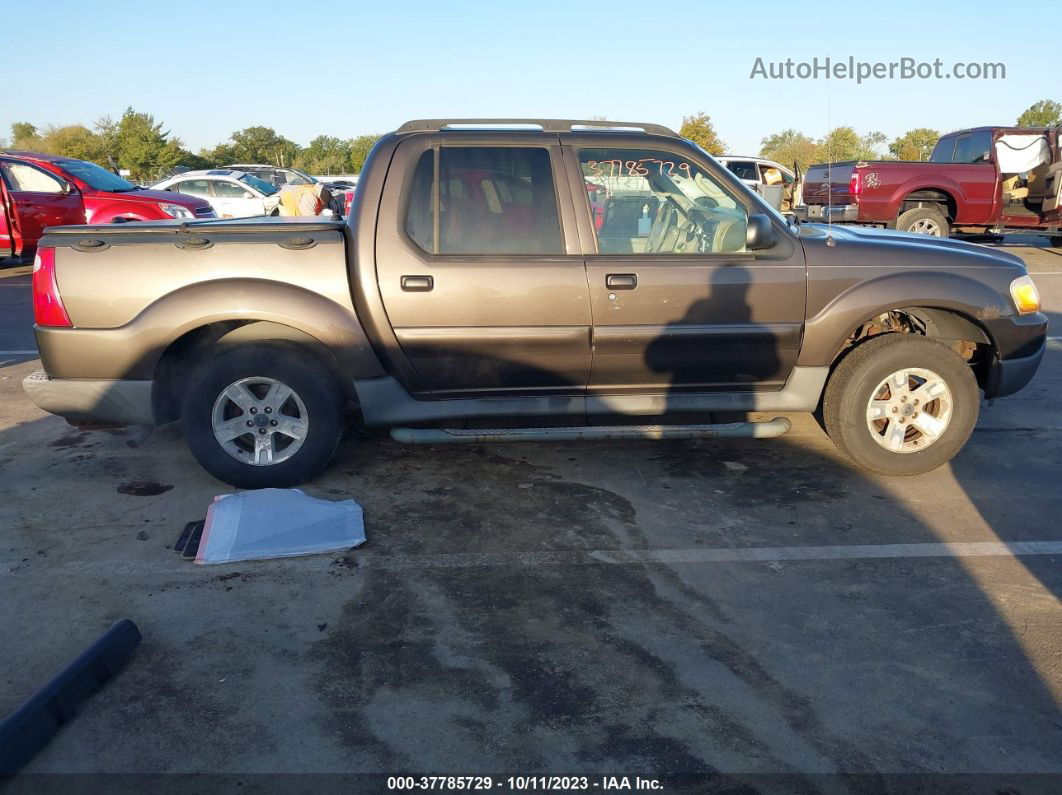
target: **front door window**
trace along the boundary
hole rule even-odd
[[[747,211],[732,194],[697,164],[683,156],[651,150],[584,149],[578,152],[582,173],[588,186],[593,185],[603,204],[602,221],[595,225],[599,252],[603,254],[667,254],[700,255],[719,252],[741,252],[745,250]]]

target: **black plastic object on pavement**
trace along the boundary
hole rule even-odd
[[[45,746],[61,727],[76,715],[81,702],[115,676],[127,662],[142,636],[132,620],[124,619],[117,622],[101,636],[58,675],[0,724],[0,775],[14,774],[36,753]]]
[[[184,559],[194,559],[197,554],[205,524],[205,519],[187,523],[173,547],[174,551],[178,552]]]

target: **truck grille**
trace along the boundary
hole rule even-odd
[[[198,217],[214,217],[214,212],[213,208],[209,207],[199,207],[194,209],[194,214]]]

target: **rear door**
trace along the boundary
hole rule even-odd
[[[9,203],[13,205],[24,253],[28,254],[36,246],[46,227],[85,223],[84,212],[81,194],[71,184],[40,167],[19,161],[0,158],[0,175],[3,179],[9,195]]]
[[[582,395],[589,377],[591,320],[587,282],[566,181],[557,178],[559,142],[539,135],[499,137],[489,144],[483,136],[445,134],[433,138],[415,137],[400,144],[392,161],[380,206],[376,256],[379,291],[399,345],[421,383],[408,384],[411,389],[443,397],[487,394]]]
[[[593,360],[589,390],[591,394],[668,393],[675,391],[736,391],[777,390],[783,385],[796,362],[804,320],[806,283],[802,249],[786,236],[773,250],[749,252],[745,245],[748,213],[764,211],[708,165],[694,160],[684,148],[662,145],[621,147],[573,144],[569,160],[582,180],[599,185],[606,193],[604,222],[588,234],[590,252],[586,259],[593,317]],[[585,229],[590,230],[589,206],[584,199]]]

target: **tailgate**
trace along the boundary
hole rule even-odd
[[[850,181],[855,165],[855,161],[813,165],[809,167],[803,186],[803,202],[808,205],[828,205],[835,206],[851,204]]]

